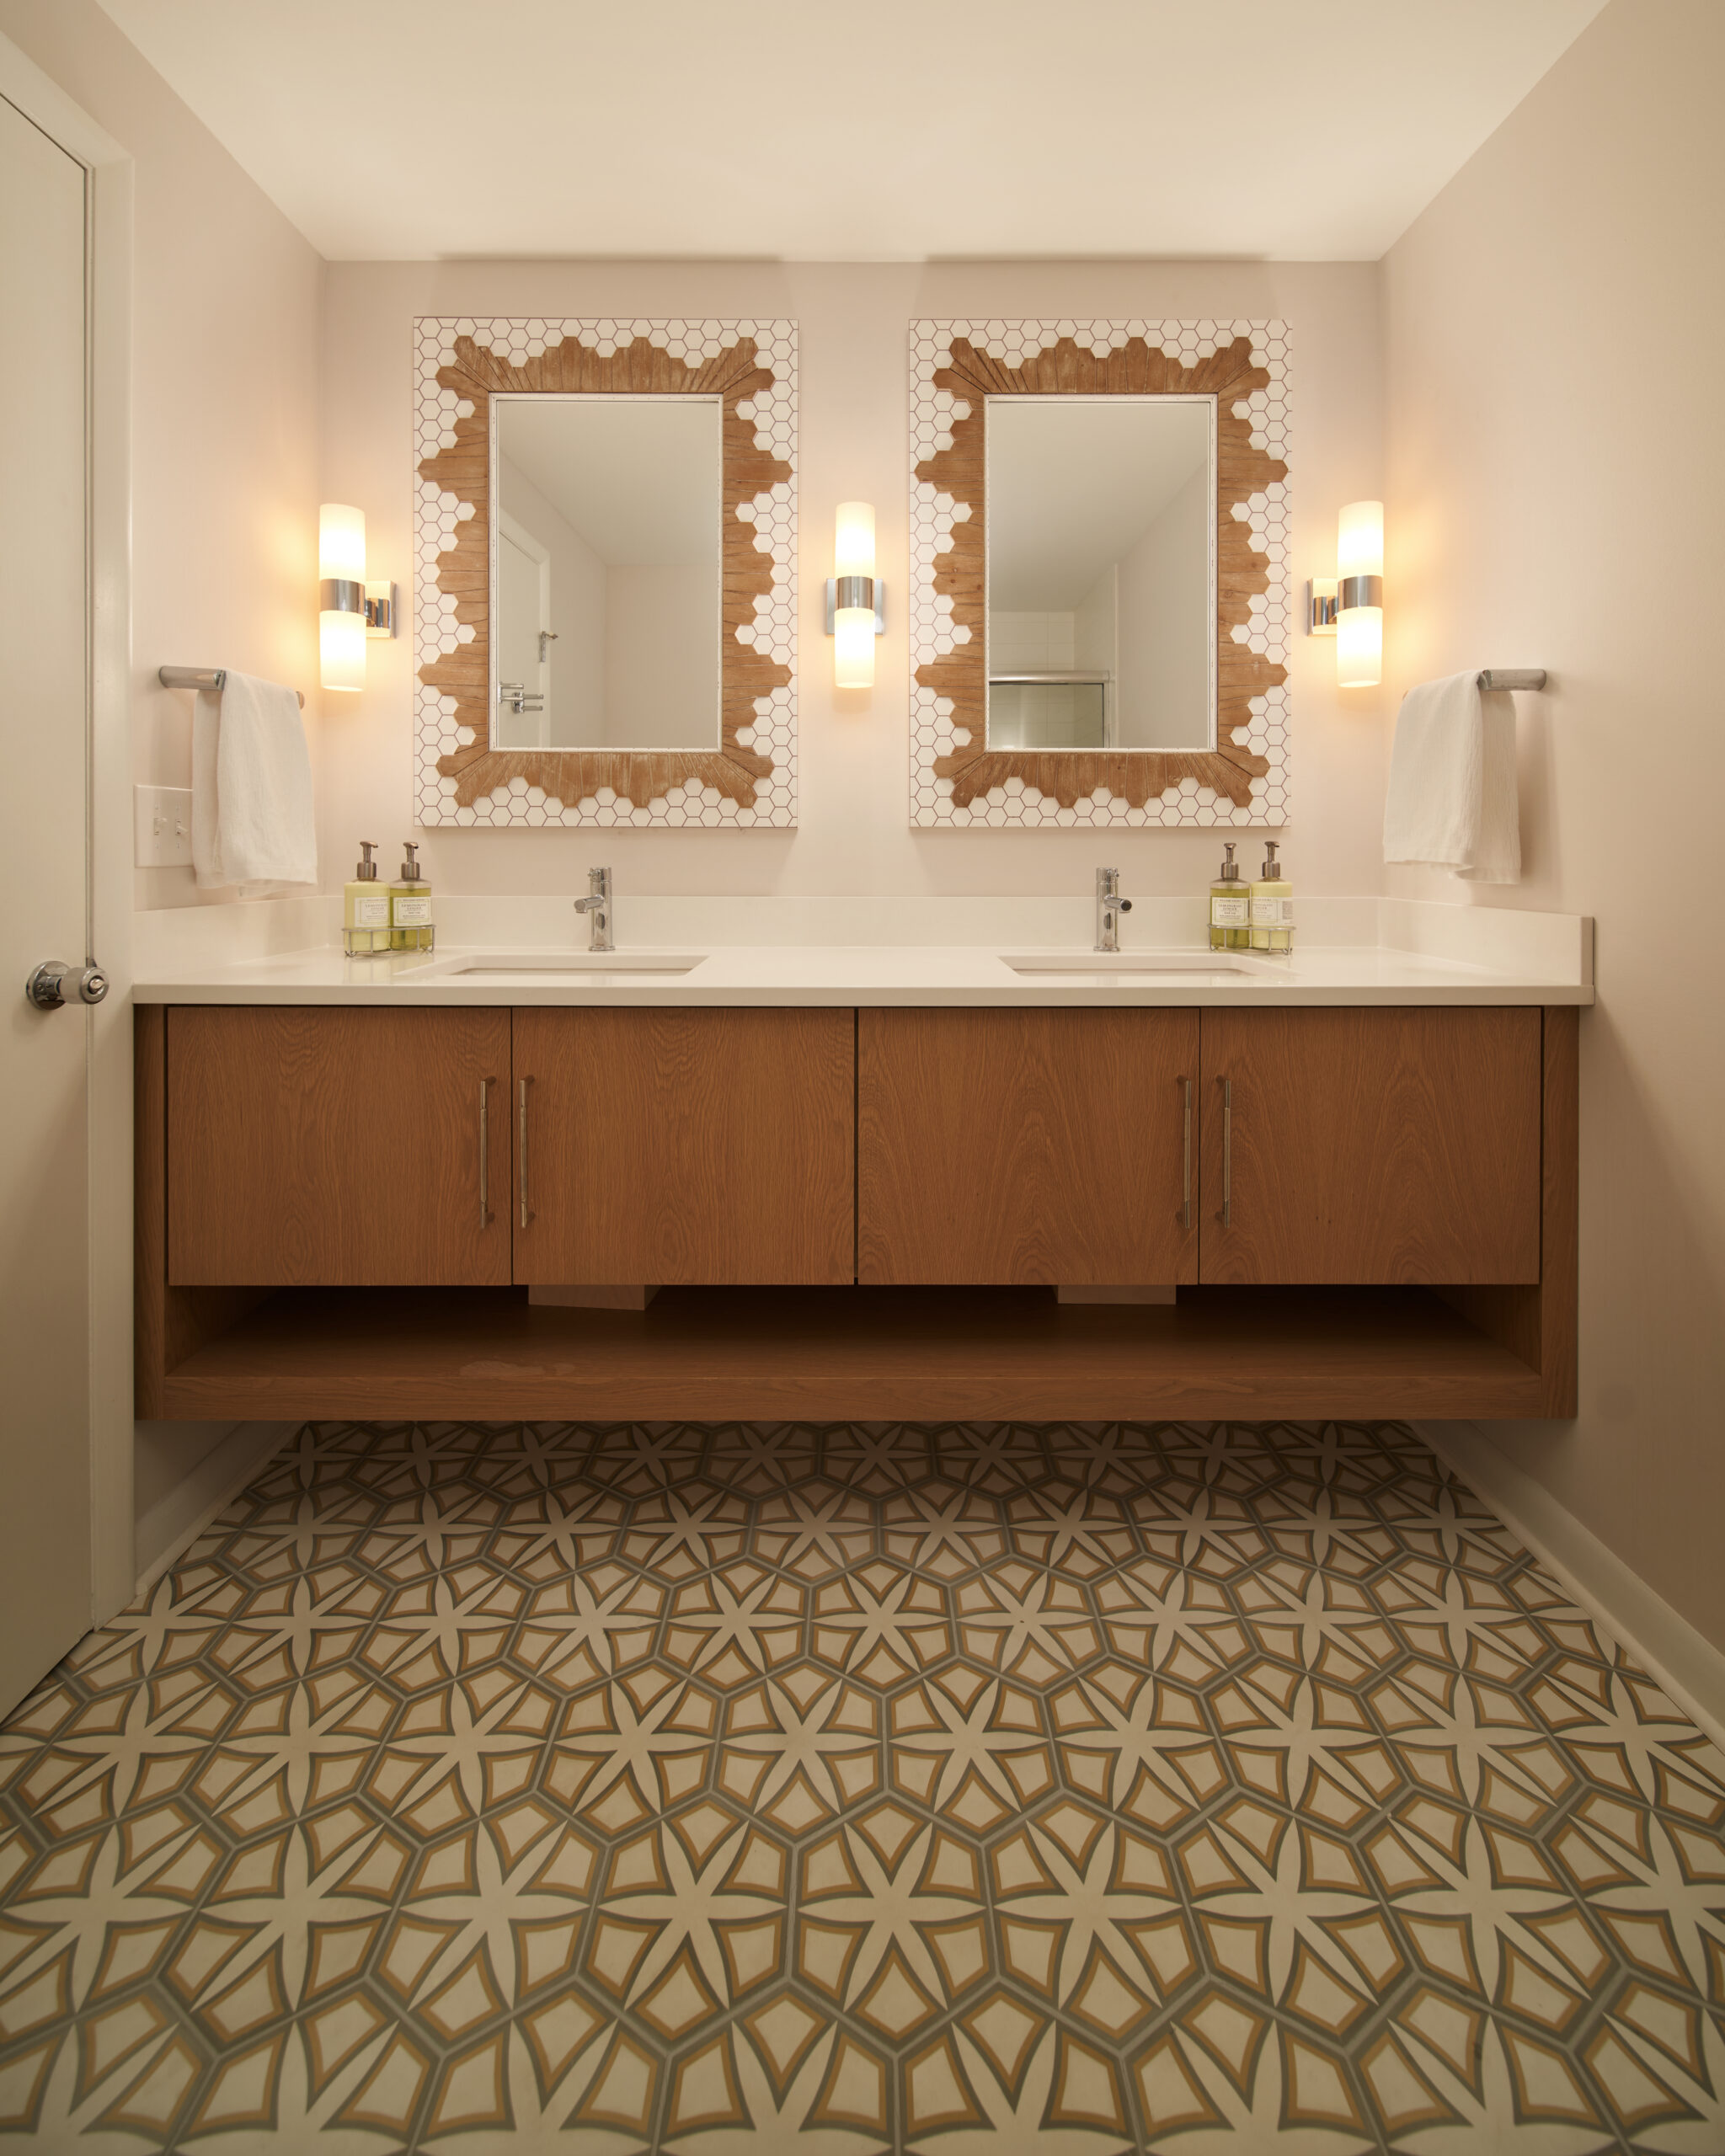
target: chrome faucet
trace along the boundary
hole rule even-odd
[[[575,912],[590,915],[590,949],[594,952],[610,952],[615,949],[612,935],[611,870],[607,867],[594,867],[588,871],[590,889],[588,897],[573,902]]]
[[[1103,867],[1096,870],[1096,894],[1097,920],[1095,948],[1098,953],[1118,953],[1119,949],[1119,915],[1131,910],[1131,901],[1119,896],[1119,870]]]

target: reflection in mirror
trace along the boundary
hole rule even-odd
[[[1156,750],[1214,748],[1215,728],[1215,400],[1210,396],[991,397],[986,400],[987,744],[990,749]]]
[[[717,397],[593,395],[494,395],[494,744],[510,748],[714,750],[720,744],[720,640],[721,399]]]

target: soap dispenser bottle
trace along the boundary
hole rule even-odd
[[[404,842],[404,857],[398,880],[390,887],[391,924],[391,948],[397,951],[431,951],[435,944],[430,887],[420,873],[415,842]]]
[[[355,877],[344,887],[344,948],[348,956],[364,956],[387,952],[390,946],[390,899],[387,890],[378,887],[377,866],[372,857],[377,841],[360,841],[361,859],[355,867]]]
[[[1235,856],[1235,843],[1225,843],[1224,857],[1218,879],[1210,885],[1209,944],[1212,950],[1247,948],[1250,939],[1248,888],[1243,881]]]
[[[1251,887],[1251,947],[1254,951],[1285,955],[1291,953],[1294,921],[1293,893],[1279,862],[1277,841],[1266,841],[1266,856],[1261,876]]]

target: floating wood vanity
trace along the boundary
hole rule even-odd
[[[276,1002],[140,1003],[136,1012],[137,1412],[142,1417],[841,1419],[1562,1416],[1575,1412],[1578,1010],[1571,1005],[1279,1007],[804,1007],[336,1006]],[[641,1313],[529,1307],[529,1284],[647,1282],[664,1291]],[[1053,1288],[1178,1283],[1178,1299],[1161,1306],[1059,1305]]]

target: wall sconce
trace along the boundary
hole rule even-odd
[[[1382,633],[1383,506],[1381,501],[1367,500],[1347,504],[1339,511],[1336,579],[1311,579],[1308,587],[1308,633],[1337,638],[1337,680],[1339,686],[1375,686],[1381,679]]]
[[[834,577],[827,580],[825,590],[825,632],[836,638],[834,685],[840,689],[871,687],[874,678],[874,638],[884,633],[884,585],[874,574],[874,510],[869,503],[841,503],[836,514]]]
[[[325,503],[319,510],[319,649],[321,685],[327,689],[353,692],[365,687],[366,638],[395,635],[395,585],[389,582],[366,583],[364,512],[346,504]]]
[[[1381,677],[1383,600],[1383,506],[1381,501],[1368,500],[1347,504],[1339,511],[1338,547],[1337,666],[1338,686],[1377,686]]]
[[[365,687],[366,660],[365,520],[362,511],[343,504],[324,503],[319,511],[319,654],[321,685],[326,689],[350,692]]]

